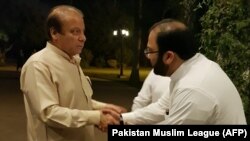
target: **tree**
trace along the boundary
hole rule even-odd
[[[139,54],[141,47],[141,37],[142,31],[141,27],[142,15],[142,0],[138,0],[140,1],[135,1],[136,4],[134,5],[138,5],[136,7],[137,10],[135,10],[135,21],[134,30],[135,46],[133,48],[133,53],[134,51],[133,57],[133,61],[132,68],[130,76],[129,81],[132,85],[137,86],[140,84],[139,69]]]
[[[250,74],[250,58],[250,19],[249,2],[246,0],[215,0],[213,1],[207,0],[202,4],[206,4],[209,7],[206,13],[201,19],[202,28],[201,37],[201,51],[205,53],[209,58],[219,63],[232,80],[236,86],[243,100],[245,112],[247,116],[248,124],[250,121],[250,102],[249,104],[250,96],[250,84],[249,80]]]
[[[119,59],[120,58],[116,58],[115,52],[120,49],[121,45],[118,39],[114,37],[113,36],[113,30],[124,28],[124,27],[129,30],[133,29],[133,19],[120,7],[120,3],[115,2],[117,1],[109,0],[97,0],[95,1],[75,1],[75,6],[76,6],[82,10],[84,14],[86,28],[86,32],[85,33],[87,37],[87,40],[85,46],[87,49],[91,50],[93,54],[94,59],[93,57],[92,65],[96,65],[94,64],[98,62],[101,63],[97,60],[99,60],[104,63],[106,62],[101,60],[115,59]],[[129,42],[128,41],[126,48],[131,46]],[[129,38],[125,39],[129,40]],[[102,65],[105,66],[105,64]]]
[[[35,48],[36,50],[40,49],[45,39],[44,30],[45,13],[48,8],[38,0],[17,0],[19,1],[13,0],[4,0],[0,2],[0,7],[2,10],[0,14],[0,18],[5,20],[0,21],[0,27],[3,32],[7,35],[9,39],[8,42],[8,46],[9,46],[15,42],[21,43],[19,44],[14,46],[13,49],[14,50],[23,45],[23,47],[22,47],[25,51],[27,56],[25,57],[28,57]],[[14,55],[16,54],[12,55],[10,56],[16,56]]]

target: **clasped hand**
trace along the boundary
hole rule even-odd
[[[108,125],[119,125],[120,123],[120,114],[128,111],[123,107],[112,104],[108,104],[102,109],[101,110],[101,114],[100,125],[99,123],[98,127],[101,131],[106,132],[108,127]]]

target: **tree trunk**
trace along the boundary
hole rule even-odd
[[[142,11],[142,0],[137,0],[139,1],[135,1],[136,5],[135,14],[135,25],[134,29],[135,41],[135,47],[133,49],[134,54],[133,59],[133,63],[131,72],[129,81],[133,86],[140,87],[140,83],[139,68],[139,54],[141,46],[141,35],[142,29],[141,29]]]

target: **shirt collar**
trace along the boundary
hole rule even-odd
[[[192,64],[196,62],[197,58],[198,58],[203,54],[197,53],[195,54],[197,55],[195,55],[191,58],[185,61],[183,61],[185,62],[181,64],[179,68],[177,68],[177,70],[170,76],[171,80],[171,81],[175,82],[179,80],[181,78],[187,73],[192,66]]]
[[[60,49],[49,42],[47,42],[46,47],[47,48],[48,48],[57,54],[61,56],[70,62],[70,63],[77,64],[79,65],[81,60],[80,56],[79,55],[79,54],[73,56],[73,58],[72,58],[66,53]]]

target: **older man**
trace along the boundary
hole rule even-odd
[[[119,114],[126,110],[122,107],[97,101],[92,99],[92,88],[82,71],[80,65],[80,59],[79,55],[83,49],[86,38],[84,34],[85,28],[82,12],[74,7],[65,5],[61,5],[53,8],[48,15],[46,27],[49,39],[45,48],[31,56],[24,65],[22,69],[20,81],[21,85],[21,89],[24,95],[24,99],[27,118],[28,137],[28,141],[94,141],[94,124],[101,129],[106,129],[108,124],[119,124]]]

